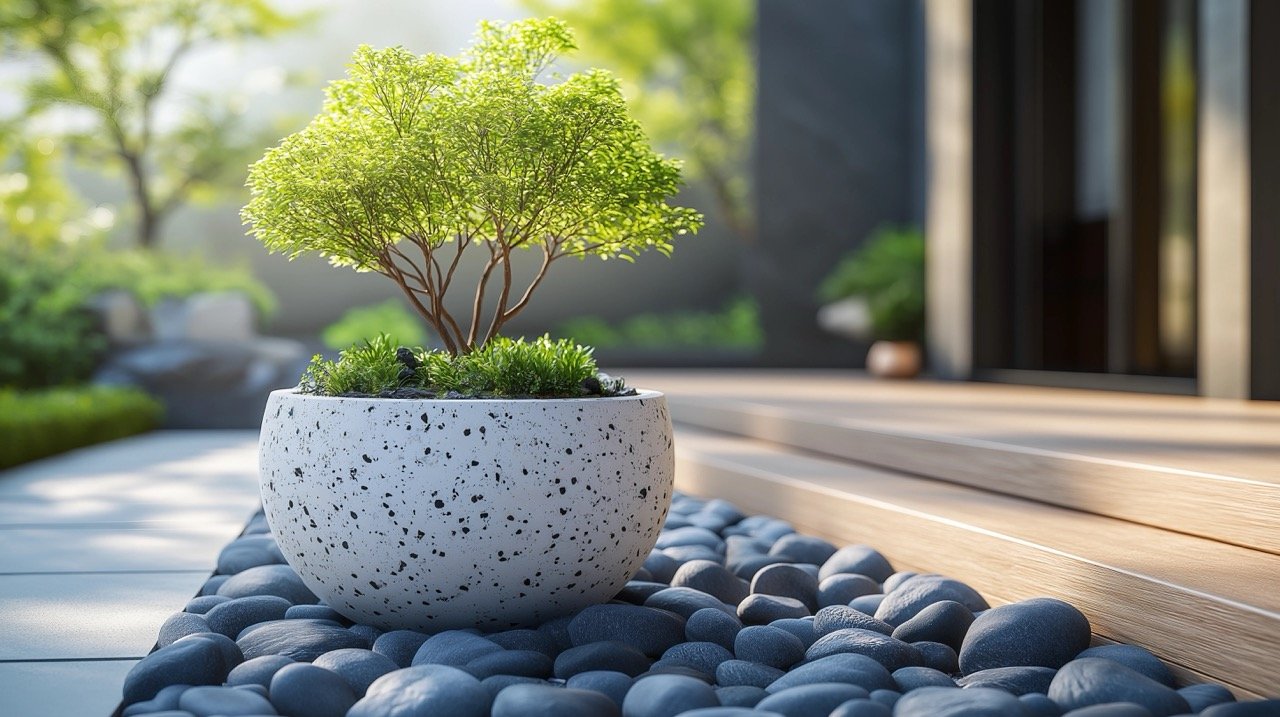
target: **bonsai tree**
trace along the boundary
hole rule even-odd
[[[843,258],[819,287],[819,298],[831,302],[851,298],[861,298],[866,302],[872,333],[876,339],[890,341],[919,341],[924,333],[925,249],[923,234],[915,228],[881,228],[872,235],[863,247]]]
[[[604,70],[589,70],[548,85],[538,80],[557,57],[575,47],[566,24],[547,18],[502,25],[483,22],[470,49],[461,58],[413,54],[401,48],[358,48],[345,79],[330,83],[322,111],[306,128],[286,138],[249,169],[251,199],[242,214],[251,231],[271,250],[291,257],[318,252],[335,265],[376,272],[392,280],[424,320],[438,333],[449,356],[468,354],[483,346],[524,309],[554,263],[570,256],[630,259],[648,248],[669,254],[674,236],[696,231],[702,223],[698,212],[666,203],[680,185],[680,164],[657,155],[626,107],[616,79]],[[446,300],[469,250],[483,258],[467,315],[456,315]],[[518,277],[512,259],[520,251],[537,252],[541,260],[532,276]]]

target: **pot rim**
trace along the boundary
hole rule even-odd
[[[636,395],[614,396],[595,396],[572,398],[396,398],[370,397],[327,396],[303,393],[295,387],[270,391],[270,397],[276,397],[327,402],[350,402],[358,404],[381,403],[411,405],[432,404],[477,405],[510,404],[520,404],[589,403],[601,401],[641,401],[665,397],[664,393],[656,390],[635,388]]]

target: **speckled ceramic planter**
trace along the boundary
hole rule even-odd
[[[654,545],[671,501],[674,462],[671,427],[664,396],[652,390],[621,398],[534,400],[405,400],[319,397],[283,390],[272,392],[265,411],[260,444],[260,483],[267,518],[286,559],[312,590],[334,609],[363,624],[428,631],[473,626],[491,630],[533,624],[611,598],[640,566]]]

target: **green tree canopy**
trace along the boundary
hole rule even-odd
[[[265,0],[5,0],[0,3],[0,51],[31,62],[36,69],[25,84],[26,106],[23,118],[34,123],[52,108],[72,109],[77,130],[64,133],[57,139],[74,149],[91,167],[121,170],[126,177],[135,215],[137,244],[155,246],[162,221],[196,192],[209,192],[239,183],[239,174],[229,181],[228,172],[241,172],[249,149],[255,153],[262,143],[240,126],[238,110],[227,101],[188,92],[181,102],[167,96],[173,72],[197,49],[213,44],[269,37],[298,26],[306,17],[284,14]],[[162,98],[179,120],[165,127],[157,120]]]
[[[578,30],[584,58],[614,68],[625,80],[624,87],[636,116],[656,142],[685,158],[692,178],[704,181],[715,197],[717,213],[742,241],[753,241],[756,229],[750,201],[747,163],[752,139],[756,80],[753,56],[755,0],[521,0],[534,12],[559,16]]]
[[[655,154],[639,125],[631,118],[613,75],[599,69],[576,73],[549,85],[538,79],[557,57],[575,47],[567,24],[550,18],[505,24],[482,23],[471,48],[458,59],[432,54],[419,56],[400,48],[357,50],[346,79],[331,82],[322,112],[303,130],[286,138],[250,169],[251,200],[242,214],[254,234],[270,249],[293,257],[314,251],[336,264],[391,277],[452,353],[464,353],[483,345],[524,308],[554,262],[565,257],[629,258],[649,248],[669,254],[674,236],[696,231],[702,221],[698,212],[666,203],[680,185],[679,163]],[[465,329],[443,303],[465,251],[480,246],[487,254]],[[511,259],[516,250],[539,250],[542,264],[522,290],[517,290]]]

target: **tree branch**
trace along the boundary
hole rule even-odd
[[[478,333],[483,309],[483,304],[488,282],[492,273],[500,259],[498,251],[490,244],[490,259],[486,262],[479,280],[473,304],[472,318],[467,339],[467,345],[474,345],[475,340]]]
[[[527,306],[533,293],[545,277],[548,271],[550,264],[558,258],[549,244],[545,244],[543,248],[543,258],[540,268],[532,281],[526,289],[519,301],[508,310],[503,313],[501,321],[491,331],[491,335],[486,340],[491,339],[504,324],[518,314]]]

